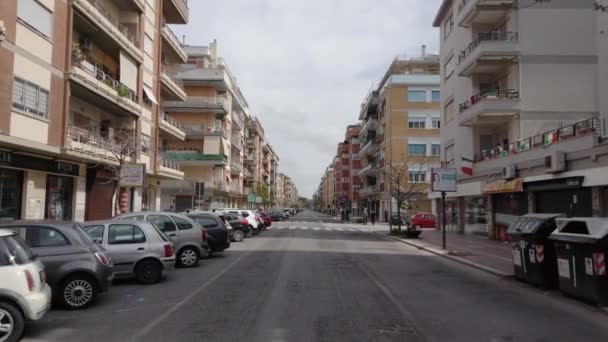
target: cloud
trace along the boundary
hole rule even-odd
[[[374,2],[363,0],[229,0],[212,3],[198,0],[189,2],[191,19],[189,25],[173,27],[180,37],[183,33],[189,45],[207,45],[212,39],[218,39],[220,54],[226,59],[251,107],[252,113],[258,116],[265,128],[266,136],[280,156],[280,170],[293,178],[302,195],[310,197],[317,188],[321,175],[336,153],[337,143],[343,139],[346,125],[357,121],[360,104],[372,83],[381,78],[391,60],[398,54],[418,55],[422,44],[426,44],[429,51],[437,51],[439,34],[431,24],[441,0],[385,0]]]

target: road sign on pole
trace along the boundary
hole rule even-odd
[[[457,170],[454,168],[432,168],[431,171],[432,180],[431,187],[431,191],[436,192],[441,192],[442,214],[442,249],[446,249],[446,197],[447,192],[457,192]]]

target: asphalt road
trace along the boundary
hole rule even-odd
[[[142,286],[130,281],[120,281],[90,309],[78,312],[52,311],[41,321],[29,325],[25,341],[249,341],[257,342],[304,341],[506,341],[604,341],[608,339],[608,315],[588,305],[557,296],[547,296],[541,291],[513,281],[495,277],[424,252],[368,231],[366,227],[344,224],[317,214],[305,212],[288,221],[277,223],[269,230],[242,243],[235,243],[222,255],[203,261],[197,269],[178,269],[159,285]]]

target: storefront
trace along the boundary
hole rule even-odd
[[[113,217],[113,201],[116,184],[116,182],[112,180],[112,174],[93,165],[89,165],[87,169],[86,203],[85,218],[87,220],[103,220]]]
[[[493,231],[493,236],[497,239],[503,241],[509,240],[506,232],[509,226],[517,217],[528,213],[528,197],[524,190],[523,179],[514,179],[512,180],[503,180],[486,183],[484,187],[484,194],[491,195],[493,213],[494,227],[490,227]]]
[[[569,217],[593,217],[592,192],[590,187],[582,187],[585,176],[579,176],[533,182],[525,182],[525,190],[534,193],[535,203],[535,212],[540,213],[559,213],[564,214]]]
[[[19,170],[0,168],[0,220],[13,219],[20,219],[22,211],[22,196],[24,172]]]

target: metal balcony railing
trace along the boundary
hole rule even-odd
[[[170,69],[171,69],[170,65],[166,64],[162,64],[161,68],[161,72],[165,75],[177,86],[182,90],[185,92],[185,89],[182,81],[176,78]]]
[[[163,167],[178,171],[181,171],[180,165],[176,161],[170,160],[165,158],[162,151],[158,152],[157,160],[157,164],[159,167]]]
[[[552,130],[505,145],[498,146],[495,148],[487,150],[482,150],[479,154],[475,156],[475,161],[479,162],[485,160],[504,157],[533,149],[537,147],[548,146],[558,142],[572,138],[590,134],[600,131],[601,127],[601,122],[599,118],[592,118]]]
[[[519,41],[519,32],[497,31],[491,31],[489,32],[481,32],[477,34],[477,38],[472,41],[459,55],[458,60],[458,64],[465,60],[482,42],[489,41],[515,42]]]
[[[75,66],[99,80],[116,91],[116,94],[120,97],[124,97],[128,98],[132,101],[138,103],[139,99],[136,92],[104,72],[104,65],[96,62],[92,57],[85,55],[80,51],[73,50],[72,55],[72,61]]]
[[[92,132],[91,130],[71,125],[68,126],[67,136],[71,142],[75,142],[108,151],[118,156],[134,156],[136,149],[135,138],[128,139],[128,135],[134,133],[130,130],[123,130],[113,129],[109,130],[107,134],[103,135],[99,133]]]
[[[94,6],[100,13],[103,16],[116,28],[129,40],[136,46],[138,46],[138,42],[136,38],[129,32],[128,28],[121,24],[118,19],[113,16],[103,5],[99,3],[95,0],[87,0],[90,4]]]
[[[470,108],[479,102],[488,99],[520,99],[519,90],[509,89],[504,90],[498,89],[488,89],[490,90],[485,90],[478,94],[472,96],[467,100],[460,104],[459,105],[459,112],[461,113]]]
[[[171,125],[180,130],[185,131],[184,128],[183,124],[182,124],[164,112],[160,112],[161,119]]]

